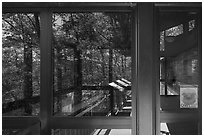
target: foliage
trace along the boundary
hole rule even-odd
[[[54,62],[54,92],[60,92],[71,87],[79,88],[83,85],[96,86],[104,86],[108,85],[110,77],[113,77],[112,81],[122,77],[124,77],[129,80],[131,79],[131,60],[127,51],[130,50],[131,35],[130,26],[130,15],[125,13],[55,13],[52,18],[53,40]],[[13,102],[25,98],[29,98],[40,95],[40,50],[39,46],[40,28],[40,19],[37,13],[30,14],[18,13],[9,13],[3,14],[2,21],[3,30],[2,39],[3,43],[2,48],[3,53],[2,60],[3,67],[2,68],[3,79],[2,84],[3,90],[2,94],[3,99],[3,103]],[[26,110],[33,106],[25,106],[26,114],[31,115],[31,111]],[[111,58],[109,51],[113,49],[113,55]],[[60,96],[57,100],[57,105],[60,105]],[[34,107],[35,113],[40,113]],[[111,66],[113,72],[109,72]],[[113,60],[111,64],[110,60]],[[31,82],[31,87],[29,86]]]
[[[39,69],[40,65],[40,59],[39,38],[38,29],[36,24],[38,24],[36,20],[36,15],[32,14],[10,13],[6,13],[8,14],[3,14],[2,20],[2,24],[3,28],[2,35],[2,62],[2,85],[3,91],[2,93],[3,103],[6,103],[14,101],[25,98],[24,92],[29,92],[34,95],[39,95],[40,91],[39,86],[40,81],[39,77],[40,73]],[[26,83],[25,79],[25,75],[30,75],[33,88],[31,86],[32,91],[26,91],[25,84]],[[29,66],[26,64],[26,60],[31,61]],[[30,68],[31,64],[31,71],[26,71],[26,68]]]

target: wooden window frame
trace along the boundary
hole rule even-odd
[[[123,129],[125,128],[132,129],[132,134],[160,134],[160,115],[159,76],[159,45],[159,35],[157,23],[158,23],[158,11],[163,10],[178,10],[181,8],[186,11],[190,7],[197,9],[202,4],[188,3],[119,3],[115,2],[111,3],[69,3],[45,2],[41,3],[25,2],[21,3],[9,2],[8,3],[2,2],[2,10],[4,14],[9,12],[16,13],[29,13],[36,12],[40,13],[41,21],[41,27],[40,48],[41,52],[40,71],[40,111],[41,109],[39,117],[29,116],[31,117],[12,117],[2,116],[2,128],[26,128],[32,123],[41,122],[40,130],[41,134],[51,134],[51,129],[54,128],[79,128],[96,128]],[[95,11],[102,12],[100,11],[115,12],[131,12],[133,17],[132,24],[132,44],[131,48],[132,66],[132,117],[56,117],[52,115],[53,103],[53,83],[53,62],[51,36],[51,14],[55,12],[86,12],[89,11]],[[200,75],[202,71],[202,63],[201,33],[203,32],[199,28],[199,55]],[[199,111],[200,109],[199,119],[202,119],[202,99],[199,97]],[[201,91],[202,79],[203,78],[199,77],[199,86]],[[200,91],[198,96],[202,96]],[[202,129],[200,128],[200,134]],[[199,21],[201,24],[201,19]],[[80,124],[85,123],[87,124]]]
[[[202,3],[200,2],[188,2],[168,3],[162,2],[164,3],[155,3],[155,16],[157,17],[155,25],[156,30],[154,35],[156,40],[159,46],[160,35],[159,26],[159,21],[158,16],[159,18],[159,12],[169,12],[192,11],[197,13],[197,17],[198,33],[197,31],[198,37],[198,46],[199,72],[199,76],[198,81],[199,79],[198,88],[199,86],[198,93],[198,97],[199,95],[198,102],[198,113],[192,112],[178,112],[180,113],[173,112],[169,113],[163,112],[165,113],[160,113],[160,93],[157,92],[156,99],[156,133],[159,134],[160,132],[160,122],[164,122],[164,123],[168,122],[173,123],[177,122],[196,121],[198,122],[198,134],[201,135],[202,133],[202,37],[201,39],[202,33]],[[156,64],[156,71],[158,74],[159,70],[159,57],[160,59],[159,49],[155,49],[155,54],[157,59]],[[157,87],[157,91],[159,91],[159,85],[160,79],[156,78]],[[157,48],[156,45],[155,48]]]
[[[41,126],[40,127],[40,134],[51,134],[51,129],[62,129],[66,128],[73,129],[103,128],[116,129],[131,129],[131,121],[135,118],[127,117],[104,117],[100,116],[94,117],[61,117],[53,116],[53,92],[49,92],[53,90],[53,69],[52,42],[51,44],[52,38],[52,30],[51,17],[52,13],[63,12],[86,12],[90,11],[101,12],[127,12],[131,13],[132,9],[135,5],[135,3],[68,3],[70,2],[64,3],[54,3],[50,2],[38,3],[39,2],[33,3],[26,2],[21,3],[17,3],[3,3],[3,7],[2,9],[3,13],[31,13],[36,12],[40,13],[41,22],[40,39],[40,49],[41,53],[40,70],[40,113],[39,117],[33,116],[26,117],[22,116],[18,117],[8,116],[2,116],[3,122],[3,128],[13,128],[11,129],[20,128],[26,128],[32,123],[40,122]],[[18,121],[23,121],[28,124],[24,124]],[[13,124],[14,121],[17,124]]]

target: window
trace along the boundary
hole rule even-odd
[[[51,16],[53,21],[52,26],[54,37],[53,39],[54,43],[54,93],[54,115],[59,116],[73,116],[77,117],[82,116],[110,116],[110,114],[113,116],[130,116],[130,111],[126,112],[123,108],[126,104],[127,92],[126,90],[120,91],[109,86],[109,83],[114,82],[123,78],[131,81],[131,58],[130,49],[131,45],[130,40],[131,31],[130,29],[131,17],[129,13],[108,13],[96,12],[82,13],[55,13]],[[126,113],[128,114],[121,114]]]
[[[173,27],[165,31],[165,35],[168,36],[177,36],[183,33],[183,24],[180,24],[180,25]]]
[[[199,72],[198,68],[199,64],[199,59],[198,30],[198,26],[194,26],[198,19],[196,16],[184,11],[179,13],[172,11],[160,13],[160,24],[166,27],[164,31],[160,29],[160,93],[160,110],[161,132],[163,133],[172,135],[197,134],[198,129],[199,99]],[[169,28],[169,26],[180,23],[182,19],[182,24]],[[168,15],[168,19],[162,17],[166,14],[167,17]],[[177,17],[181,17],[180,21]]]
[[[172,4],[166,3],[132,3],[128,2],[120,3],[69,3],[53,2],[31,3],[27,2],[23,3],[7,3],[3,3],[2,28],[2,85],[3,89],[2,94],[3,99],[2,134],[37,134],[60,135],[65,134],[69,135],[80,134],[84,135],[89,134],[98,135],[115,134],[177,134],[181,132],[173,133],[171,127],[178,123],[180,127],[187,129],[189,124],[196,129],[191,128],[190,133],[196,133],[192,130],[197,130],[202,115],[200,105],[201,97],[197,98],[201,94],[200,89],[200,58],[201,54],[200,29],[200,18],[199,8],[202,4],[188,3],[189,4],[177,3]],[[190,124],[188,120],[184,127],[183,123],[186,119],[192,120],[194,124]],[[179,12],[172,13],[177,16],[171,16],[172,10],[178,9]],[[160,15],[161,10],[163,15],[162,19],[156,20]],[[197,12],[186,12],[192,8]],[[159,98],[159,91],[163,96]],[[182,111],[178,113],[173,111],[175,110]],[[160,81],[159,76],[159,67],[160,69]],[[182,15],[187,15],[184,19]],[[159,61],[157,56],[161,56]],[[186,88],[189,92],[186,94]],[[161,105],[158,103],[161,99]],[[163,26],[155,26],[159,24]],[[164,15],[168,13],[169,16]]]
[[[2,15],[2,76],[2,94],[3,112],[2,110],[4,116],[23,116],[38,115],[40,110],[40,106],[39,102],[40,96],[40,59],[39,36],[39,32],[40,28],[39,23],[39,15],[36,13],[7,13]]]

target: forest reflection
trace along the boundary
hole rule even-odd
[[[131,32],[130,23],[131,19],[129,13],[57,13],[53,14],[54,54],[54,93],[55,97],[54,104],[54,111],[56,116],[62,115],[71,116],[104,116],[115,115],[123,107],[122,104],[125,104],[126,93],[121,93],[116,89],[109,86],[110,83],[119,79],[124,78],[131,81],[131,57],[130,53],[131,41]]]
[[[130,86],[122,92],[115,88],[109,86],[109,84],[123,78],[131,82],[131,15],[128,13],[104,13],[95,12],[91,13],[54,13],[52,16],[52,27],[53,37],[52,41],[53,53],[53,73],[54,115],[79,116],[117,116],[118,111],[122,111],[125,104],[131,106],[131,101],[127,102],[131,97]],[[2,70],[3,80],[2,78],[3,115],[8,116],[38,115],[40,112],[40,44],[39,40],[40,36],[40,17],[38,13],[7,13],[2,15]],[[130,116],[131,109],[124,115]]]

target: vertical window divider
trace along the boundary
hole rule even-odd
[[[154,85],[155,77],[154,70],[155,64],[153,63],[155,59],[153,53],[154,55],[154,46],[153,48],[154,42],[154,35],[153,37],[154,31],[154,16],[153,18],[154,4],[152,3],[138,3],[138,34],[137,39],[138,37],[138,42],[137,49],[138,49],[136,57],[138,61],[135,66],[137,67],[137,75],[135,76],[137,80],[137,88],[136,86],[137,93],[136,98],[137,96],[137,106],[136,110],[137,116],[137,134],[142,135],[150,135],[155,134],[155,109],[156,104],[155,103],[155,94],[156,86]],[[135,61],[134,59],[133,62]]]
[[[53,103],[53,89],[52,91],[53,85],[53,79],[52,64],[53,66],[52,60],[53,62],[52,55],[52,13],[47,7],[46,9],[41,11],[40,14],[40,49],[41,53],[40,72],[40,113],[41,127],[41,131],[40,129],[41,134],[51,134],[50,121],[52,115],[53,109],[52,111]]]
[[[155,107],[154,105],[155,113],[155,117],[154,115],[155,121],[154,119],[155,128],[153,129],[156,135],[160,135],[160,61],[160,39],[159,16],[159,9],[154,5],[154,36],[154,45],[153,50],[154,54],[153,56],[155,60],[154,61],[155,66],[153,71],[155,71],[154,75],[155,77],[155,82],[154,80],[153,85],[155,85],[155,92],[152,94],[156,97],[154,97]]]
[[[132,66],[132,76],[131,80],[132,100],[131,104],[132,106],[132,133],[130,134],[135,135],[138,133],[138,128],[137,121],[138,123],[136,108],[137,110],[137,88],[138,82],[137,78],[138,74],[138,65],[137,67],[138,61],[138,32],[138,27],[137,29],[138,23],[138,17],[137,12],[138,14],[138,9],[137,5],[133,7],[132,16],[132,30],[132,42],[133,40],[131,47],[132,51],[131,49]]]

